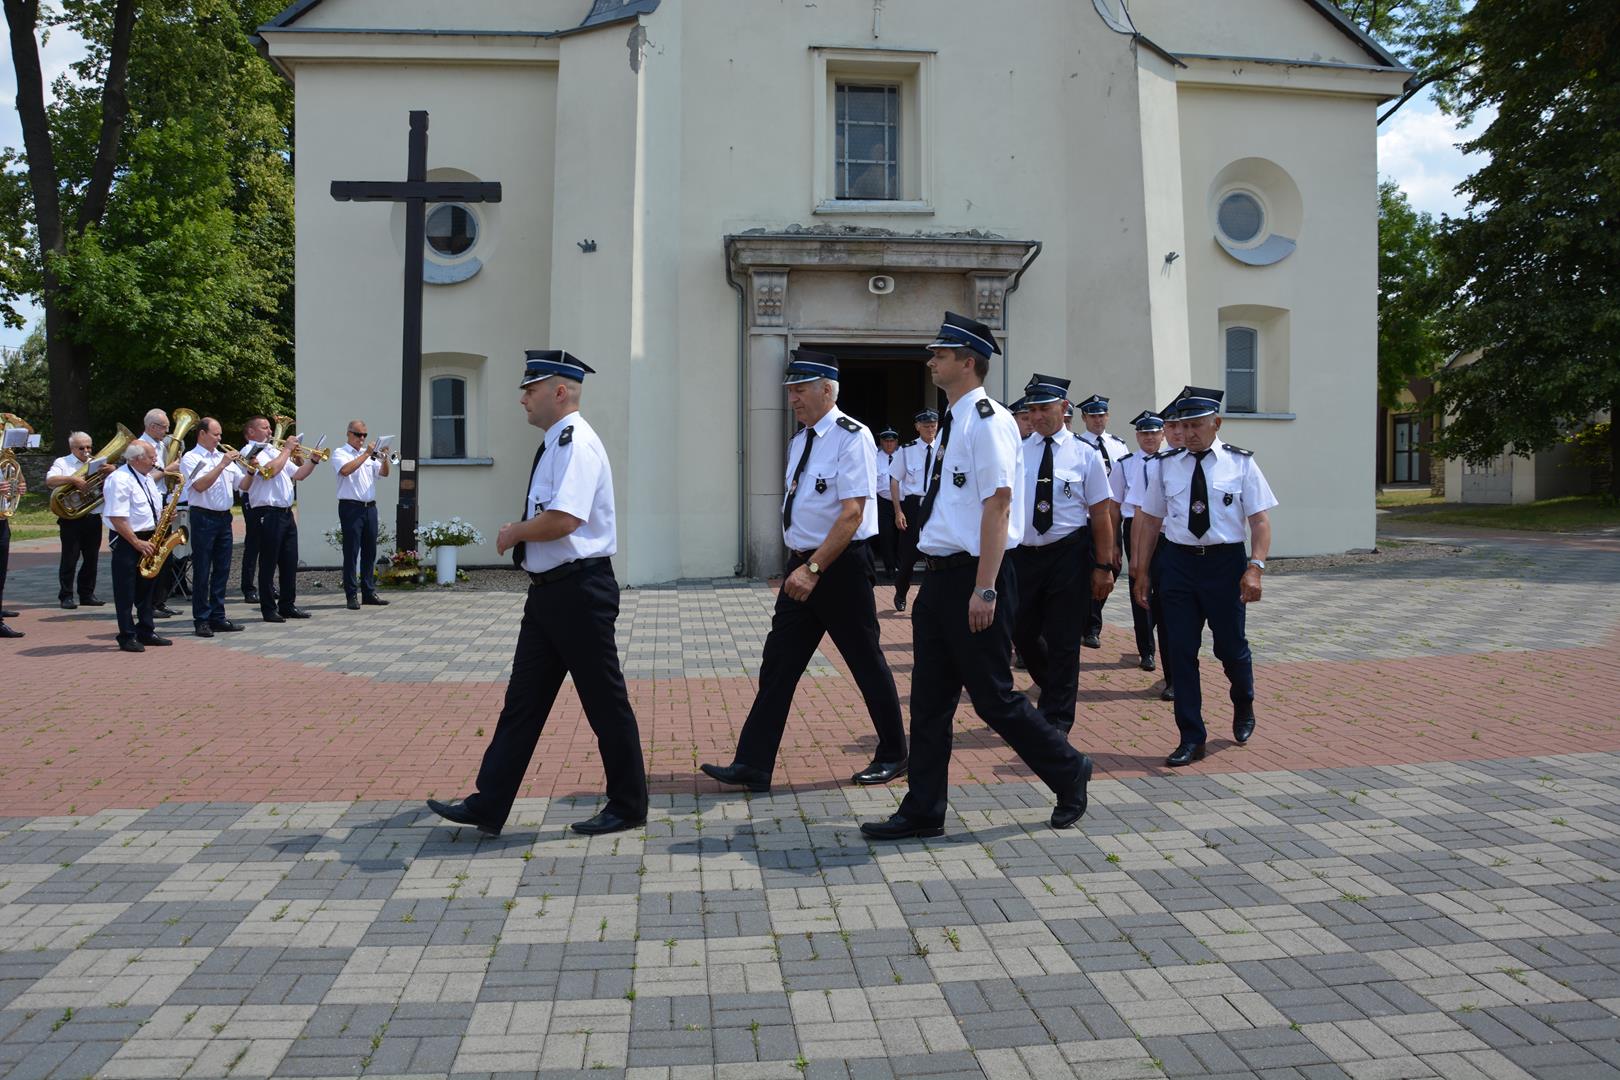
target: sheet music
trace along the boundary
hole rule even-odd
[[[392,441],[395,436],[390,434],[381,437],[378,441],[376,451],[380,453],[386,450],[390,447]]]
[[[86,475],[94,475],[99,472],[107,463],[106,457],[99,457],[90,460],[86,464]]]
[[[0,446],[0,449],[23,449],[28,446],[29,434],[25,428],[19,428],[7,427],[5,431],[3,442]]]

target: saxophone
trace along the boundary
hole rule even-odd
[[[141,577],[150,580],[158,575],[174,548],[187,542],[187,533],[183,527],[174,527],[174,521],[180,496],[202,465],[182,483],[175,484],[168,498],[149,541],[154,547],[153,552],[140,560],[138,570]]]

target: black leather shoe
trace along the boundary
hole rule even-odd
[[[1247,743],[1253,735],[1255,728],[1255,719],[1252,704],[1236,707],[1233,722],[1233,738],[1240,745]]]
[[[86,598],[82,597],[78,601],[80,606],[91,607],[97,607],[106,606],[106,601],[100,599],[94,596]]]
[[[16,610],[4,609],[0,609],[0,619],[9,618],[16,618],[20,617],[20,613]]]
[[[1060,797],[1049,821],[1050,826],[1054,829],[1064,829],[1074,826],[1084,815],[1088,806],[1088,788],[1094,769],[1093,760],[1087,755],[1082,755],[1082,767],[1080,775],[1074,787]]]
[[[852,783],[859,785],[876,785],[885,784],[906,774],[908,770],[908,759],[891,762],[881,762],[875,759],[867,767],[852,777]]]
[[[877,840],[894,840],[912,838],[926,838],[942,836],[944,832],[943,826],[933,826],[920,823],[896,813],[884,822],[863,822],[859,829],[865,837]]]
[[[239,632],[243,631],[245,627],[230,620],[225,620],[224,622],[216,623],[210,623],[210,628],[217,633]]]
[[[1101,648],[1100,636],[1095,634],[1083,636],[1082,645],[1088,648],[1097,649]]]
[[[644,814],[638,819],[627,818],[605,809],[592,817],[572,824],[570,829],[584,835],[602,835],[637,828],[645,824],[646,818]]]
[[[1165,763],[1171,767],[1180,767],[1205,759],[1205,744],[1184,744],[1179,745],[1167,758]]]
[[[243,594],[244,600],[250,604],[258,604],[260,599],[258,591],[254,589],[244,589]]]
[[[1139,663],[1140,670],[1147,672],[1152,672],[1156,670],[1156,659],[1153,653],[1149,653],[1141,656]]]
[[[202,638],[212,638],[214,635],[214,630],[206,623],[200,622],[195,624],[194,636]]]
[[[133,640],[126,639],[118,641],[119,649],[126,652],[141,653],[145,651],[144,646],[138,642]]]
[[[171,646],[173,643],[171,639],[154,634],[150,636],[138,638],[140,644],[151,647],[162,647]]]
[[[703,773],[725,784],[743,787],[750,792],[763,793],[769,792],[771,787],[771,776],[765,772],[737,763],[726,766],[722,766],[705,763],[700,766]]]
[[[271,623],[283,623],[287,621],[282,615],[276,612],[266,612],[262,614],[263,621]]]
[[[307,619],[312,617],[310,613],[301,609],[295,607],[280,613],[287,619]]]
[[[348,610],[360,610],[361,606],[361,603],[358,597],[347,597],[346,605]]]
[[[25,636],[24,632],[16,630],[7,625],[3,622],[0,622],[0,638],[21,638]]]
[[[60,607],[64,610],[75,610],[79,605],[77,601],[71,598],[65,598],[60,600]]]
[[[388,606],[389,602],[373,592],[364,596],[362,601],[365,606]]]
[[[1174,690],[1172,685],[1167,682],[1160,695],[1160,700],[1170,702],[1175,700]]]
[[[907,602],[906,597],[897,595],[894,601],[894,610],[899,611],[905,611],[907,606]]]
[[[178,613],[164,605],[156,605],[153,609],[153,615],[157,618],[162,618],[166,619],[175,617]]]
[[[427,805],[430,810],[439,816],[456,824],[474,826],[481,834],[492,837],[499,837],[501,830],[500,826],[485,825],[467,806],[465,800],[454,803],[447,803],[429,798]]]

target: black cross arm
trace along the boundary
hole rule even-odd
[[[338,201],[383,202],[396,202],[417,199],[429,202],[500,202],[502,198],[501,184],[497,182],[451,181],[333,181],[331,188],[332,197]]]

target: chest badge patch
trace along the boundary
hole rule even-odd
[[[1223,501],[1223,505],[1230,506],[1233,504],[1234,498],[1234,494],[1229,492],[1224,494]]]
[[[1207,509],[1206,504],[1201,500],[1197,500],[1191,503],[1191,512],[1197,514],[1203,514]]]
[[[952,479],[955,487],[964,487],[967,479],[965,473],[959,472],[955,472]]]
[[[815,485],[815,489],[816,493],[821,494],[825,493],[827,489],[827,482],[825,478],[817,478]]]

